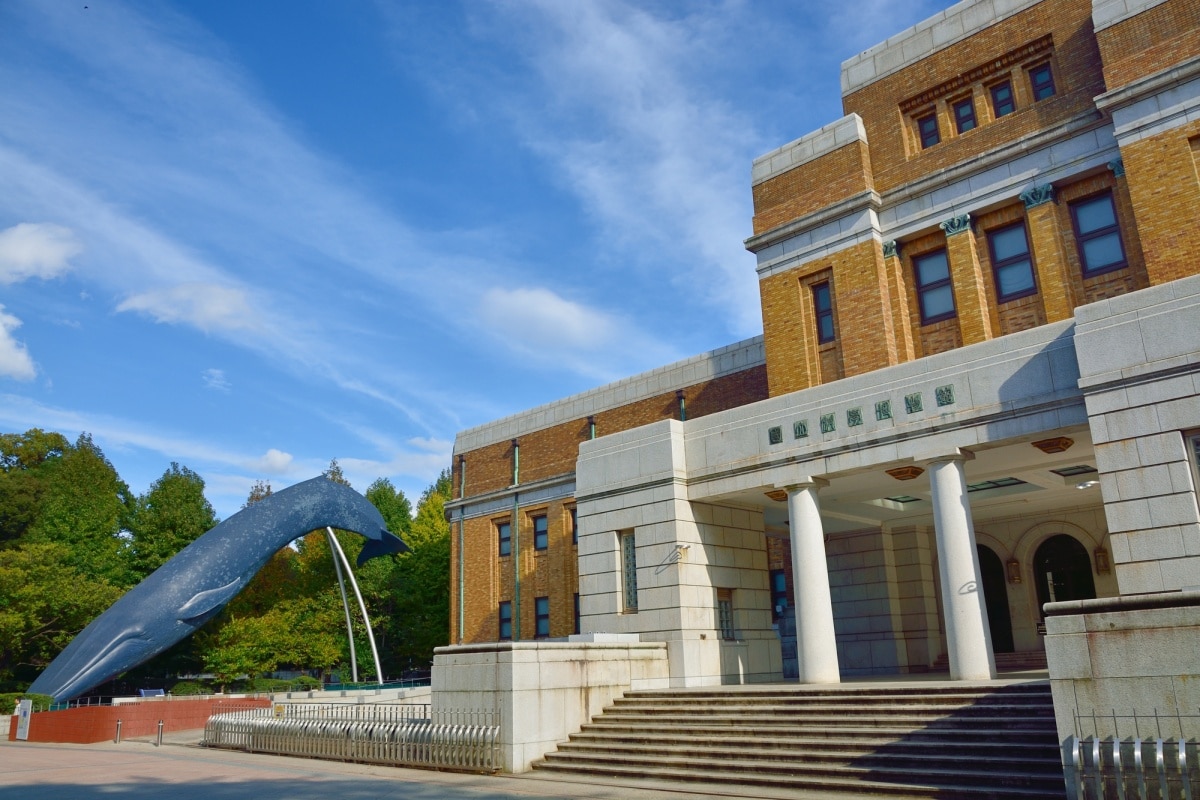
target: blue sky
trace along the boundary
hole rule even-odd
[[[385,476],[414,500],[448,463],[456,431],[761,333],[753,259],[741,245],[750,232],[750,160],[840,117],[839,62],[946,7],[946,2],[728,2],[514,1],[364,2],[207,0],[199,3],[4,0],[0,16],[0,431],[90,432],[134,491],[141,494],[175,460],[201,473],[220,517],[235,513],[258,478],[280,488],[319,474],[334,457],[358,490]]]

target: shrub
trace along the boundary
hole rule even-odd
[[[177,682],[170,690],[170,694],[174,696],[190,696],[210,694],[212,689],[202,682],[185,680]]]

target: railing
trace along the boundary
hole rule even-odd
[[[1156,711],[1140,715],[1135,710],[1131,715],[1075,715],[1075,735],[1068,738],[1064,751],[1064,768],[1068,800],[1200,800],[1200,745],[1194,736],[1187,738],[1200,722],[1200,715],[1161,714]]]
[[[213,715],[206,724],[203,745],[258,752],[401,766],[429,767],[492,773],[500,768],[498,715],[494,712],[474,710],[440,710],[434,713],[429,705],[353,705],[277,704],[272,708]]]

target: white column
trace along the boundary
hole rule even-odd
[[[819,488],[829,484],[824,480],[813,478],[803,482],[786,486],[790,521],[794,592],[799,670],[799,682],[804,683],[840,683],[840,678],[823,529],[817,496]]]
[[[956,455],[938,459],[929,463],[935,533],[938,554],[949,663],[952,680],[990,680],[996,677],[992,646],[963,464],[971,455],[965,451]]]

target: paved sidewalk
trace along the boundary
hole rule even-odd
[[[590,800],[635,800],[742,797],[802,798],[797,792],[729,795],[728,790],[696,786],[680,792],[677,785],[647,784],[638,787],[581,783],[522,776],[479,776],[254,754],[196,747],[188,742],[194,736],[175,735],[158,747],[145,740],[85,745],[27,743],[0,741],[0,799],[36,798],[40,800],[146,800],[165,798],[172,800],[371,800],[515,800],[519,798],[586,798]]]

